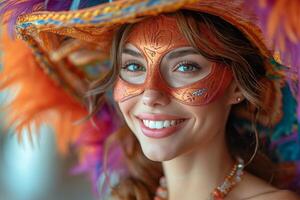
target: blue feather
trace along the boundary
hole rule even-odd
[[[81,0],[73,0],[72,4],[71,5],[70,10],[78,10],[80,5]]]

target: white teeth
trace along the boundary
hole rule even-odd
[[[176,125],[184,121],[185,120],[171,120],[157,121],[147,120],[143,120],[144,125],[149,128],[152,129],[157,129],[168,128],[168,127]]]
[[[163,126],[167,128],[168,127],[171,125],[171,122],[167,120],[165,121],[164,122]]]
[[[149,126],[148,127],[152,129],[156,128],[155,127],[155,121],[150,121],[149,119]]]
[[[148,127],[149,125],[149,120],[143,120],[143,123],[146,124],[144,125]]]
[[[164,127],[164,121],[156,121],[155,123],[155,127],[156,129],[160,129]]]

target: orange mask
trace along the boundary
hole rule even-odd
[[[206,77],[188,85],[181,87],[172,87],[165,81],[160,71],[160,64],[162,59],[168,52],[181,47],[191,47],[190,43],[185,38],[178,28],[177,25],[176,18],[164,16],[159,16],[147,20],[134,26],[127,39],[126,42],[135,46],[143,55],[147,62],[147,74],[145,80],[142,84],[135,84],[125,81],[119,75],[114,90],[114,98],[117,102],[121,102],[138,95],[149,89],[161,91],[181,102],[188,105],[196,106],[208,104],[217,98],[223,95],[231,82],[232,78],[232,72],[229,67],[218,64],[213,64],[210,72]]]

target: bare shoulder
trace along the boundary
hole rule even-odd
[[[280,190],[276,192],[272,194],[272,192],[267,199],[272,198],[274,200],[278,199],[279,200],[283,199],[288,200],[300,200],[300,197],[294,193],[290,191],[286,190]]]
[[[290,191],[286,190],[275,190],[277,191],[268,192],[260,194],[258,194],[252,197],[244,199],[251,200],[271,200],[269,199],[276,200],[300,200],[300,197],[298,196],[294,193]]]
[[[287,190],[280,190],[274,187],[268,183],[261,179],[248,173],[246,173],[243,179],[232,192],[228,197],[230,197],[227,199],[234,200],[271,200],[269,199],[276,200],[300,200],[300,198],[294,193]]]

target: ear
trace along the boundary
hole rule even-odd
[[[233,80],[230,85],[228,89],[228,96],[227,101],[229,105],[232,105],[241,103],[245,98],[241,90],[238,86],[235,80]]]

